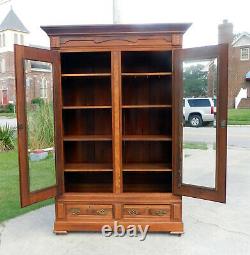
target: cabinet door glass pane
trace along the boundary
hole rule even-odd
[[[216,188],[216,114],[217,84],[218,77],[217,74],[217,58],[198,61],[187,61],[183,62],[183,143],[183,169],[182,182],[185,184],[189,184],[211,188]]]
[[[31,192],[55,185],[55,162],[54,139],[54,125],[53,102],[53,92],[52,69],[52,64],[44,62],[29,60],[25,60],[25,84],[26,104],[28,151],[29,179],[29,188]]]

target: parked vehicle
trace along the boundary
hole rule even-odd
[[[189,124],[190,126],[195,127],[199,127],[210,123],[213,124],[215,119],[215,115],[214,100],[211,98],[184,98],[183,101],[183,118],[184,122]]]

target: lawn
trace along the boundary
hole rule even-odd
[[[14,113],[0,113],[0,117],[11,118],[16,118],[16,114]]]
[[[19,179],[18,160],[17,151],[12,151],[10,152],[1,152],[0,155],[0,218],[0,222],[17,216],[23,214],[27,212],[41,207],[53,203],[53,199],[38,203],[34,205],[24,208],[20,208],[19,191]],[[32,190],[42,185],[45,187],[54,182],[54,177],[51,170],[53,170],[53,157],[51,156],[46,159],[38,162],[32,162],[30,166],[31,170],[31,188]]]
[[[208,147],[207,143],[203,142],[187,142],[183,144],[183,148],[186,149],[192,149],[207,150],[208,148]]]
[[[250,109],[229,109],[228,112],[228,124],[231,125],[250,125]]]

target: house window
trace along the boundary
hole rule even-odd
[[[240,58],[242,61],[249,60],[249,48],[241,48],[240,54],[241,54]]]
[[[5,73],[6,69],[5,66],[6,68],[5,63],[5,59],[1,59],[3,60],[0,60],[0,71],[1,73]]]
[[[24,43],[24,37],[21,33],[20,35],[20,44],[23,45]]]
[[[18,42],[18,36],[15,32],[14,34],[14,43],[17,44]]]
[[[43,98],[47,98],[48,94],[47,96],[48,92],[48,82],[46,78],[42,78],[42,80],[40,88],[40,97]]]
[[[4,48],[6,44],[5,39],[5,34],[3,32],[2,39],[2,45]]]

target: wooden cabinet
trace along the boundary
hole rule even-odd
[[[106,224],[112,225],[115,220],[126,226],[132,224],[150,225],[150,231],[183,232],[182,213],[182,195],[222,202],[225,202],[226,177],[226,122],[227,100],[227,45],[212,46],[193,49],[182,49],[182,36],[191,24],[157,24],[153,25],[114,25],[92,26],[65,26],[41,27],[50,36],[51,50],[39,49],[15,45],[17,105],[20,173],[21,203],[24,207],[36,202],[55,197],[56,216],[54,232],[77,231],[100,231],[102,226]],[[215,189],[183,182],[182,173],[182,147],[183,117],[182,100],[183,96],[182,81],[182,62],[188,60],[208,59],[217,57],[219,74],[217,90],[217,124],[215,129],[217,133],[216,168]],[[53,80],[55,140],[56,184],[36,191],[30,191],[30,169],[28,159],[29,155],[26,94],[25,85],[25,60],[47,62],[52,66]]]

